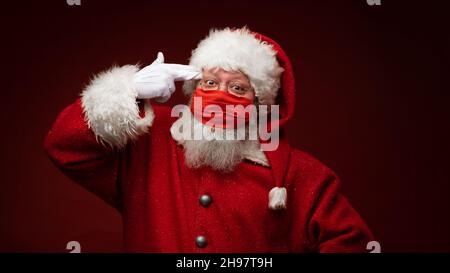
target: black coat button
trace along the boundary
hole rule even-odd
[[[196,243],[197,247],[202,248],[206,247],[207,245],[207,241],[205,237],[203,236],[197,236],[196,239]]]
[[[210,195],[206,194],[205,194],[201,196],[199,200],[200,204],[204,207],[208,207],[212,202],[212,199]]]

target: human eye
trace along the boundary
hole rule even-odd
[[[242,94],[246,92],[246,88],[238,84],[235,84],[231,86],[230,87],[231,90],[230,91],[240,94]]]
[[[215,86],[216,86],[216,82],[214,80],[210,79],[206,80],[205,81],[205,85],[210,87]]]

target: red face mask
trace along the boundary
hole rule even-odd
[[[239,126],[239,124],[243,124],[248,125],[251,111],[247,112],[244,108],[254,103],[251,100],[233,95],[226,91],[213,90],[209,91],[205,91],[198,87],[194,92],[192,96],[191,110],[195,118],[205,124],[211,125],[212,127],[229,128],[235,128]],[[196,105],[196,96],[197,100],[201,97],[201,105]],[[229,105],[228,110],[227,109],[227,105]],[[230,108],[231,105],[232,111]]]

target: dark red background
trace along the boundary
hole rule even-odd
[[[280,42],[292,60],[297,78],[298,95],[296,116],[289,127],[294,146],[306,150],[336,171],[343,181],[343,191],[370,226],[386,252],[425,252],[450,251],[450,241],[449,116],[449,53],[448,8],[436,1],[382,1],[382,6],[368,6],[366,0],[344,1],[247,1],[198,1],[194,3],[167,1],[95,1],[81,0],[81,6],[68,6],[65,0],[53,1],[16,1],[16,5],[1,3],[1,70],[2,80],[1,133],[0,251],[39,251],[65,252],[66,242],[73,240],[80,241],[83,251],[120,251],[122,246],[120,215],[101,201],[64,177],[45,156],[42,146],[44,136],[59,112],[76,98],[92,75],[115,64],[142,63],[147,64],[155,58],[157,51],[164,51],[167,62],[186,63],[191,51],[211,27],[239,27],[245,25]],[[173,104],[185,101],[179,87],[176,96],[168,103]]]

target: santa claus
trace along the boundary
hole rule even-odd
[[[69,177],[119,210],[123,218],[125,250],[135,252],[353,252],[364,251],[372,236],[363,220],[339,191],[340,181],[332,171],[311,156],[289,145],[284,126],[294,113],[295,95],[294,77],[290,61],[280,46],[269,38],[244,28],[238,29],[211,30],[192,53],[189,65],[166,64],[161,52],[152,64],[141,69],[132,65],[112,68],[96,76],[83,91],[80,98],[61,112],[45,139],[45,148],[52,161]],[[183,88],[189,99],[188,106],[178,111],[153,102],[166,102],[175,90],[174,81],[185,81]],[[268,118],[267,133],[278,132],[263,140],[260,129],[254,135],[255,123],[250,122],[254,116]],[[229,106],[235,107],[257,105],[256,111],[242,113],[224,111]],[[268,149],[262,148],[268,141],[277,144]],[[215,105],[217,112],[212,115],[207,109]],[[225,137],[239,135],[242,128],[248,129],[239,137]],[[270,109],[266,114],[259,105]],[[200,131],[201,138],[191,137]],[[279,113],[271,111],[279,106]]]

